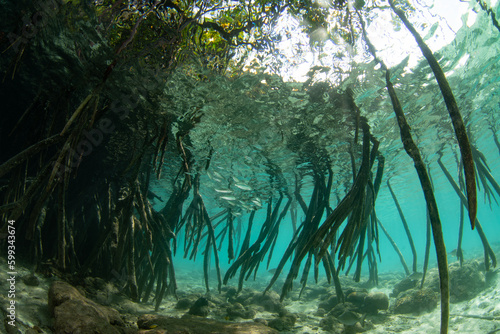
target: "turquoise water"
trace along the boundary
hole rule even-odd
[[[347,116],[329,112],[328,106],[312,106],[302,99],[308,98],[301,83],[288,83],[276,76],[259,74],[230,80],[211,76],[211,83],[194,88],[199,98],[205,101],[203,122],[191,131],[192,149],[197,161],[207,162],[209,148],[213,149],[208,170],[201,170],[201,192],[211,216],[226,208],[231,208],[235,216],[235,226],[241,225],[241,238],[245,234],[250,210],[257,209],[254,222],[252,241],[256,239],[265,216],[269,195],[276,202],[279,190],[293,192],[296,176],[302,184],[301,193],[307,204],[313,188],[311,171],[320,150],[330,157],[335,175],[331,204],[334,209],[338,199],[343,197],[350,183],[351,168],[347,151],[354,129],[347,125]],[[410,269],[412,258],[410,247],[398,213],[385,183],[390,180],[408,223],[418,252],[418,270],[422,271],[426,228],[426,213],[423,195],[412,161],[403,150],[397,126],[381,72],[369,58],[365,63],[358,63],[356,71],[360,76],[345,81],[342,87],[353,86],[355,101],[370,124],[372,133],[380,142],[380,151],[386,158],[384,176],[376,204],[377,215],[398,245]],[[468,129],[471,142],[485,155],[492,174],[496,181],[500,179],[500,154],[492,136],[500,132],[499,93],[499,33],[486,14],[479,12],[473,24],[461,26],[452,42],[438,50],[436,54],[447,76]],[[430,170],[444,232],[449,262],[457,261],[452,251],[457,247],[460,201],[437,164],[440,150],[445,164],[455,179],[457,174],[458,148],[444,102],[426,61],[420,57],[414,66],[404,63],[395,67],[393,80],[418,146]],[[493,199],[491,205],[486,201],[482,186],[478,193],[478,217],[493,248],[498,248],[500,237],[498,230],[500,207]],[[275,268],[292,237],[292,219],[289,211],[280,225],[279,238],[269,268]],[[380,231],[380,248],[382,260],[379,264],[379,271],[403,271],[399,259],[384,235]],[[476,231],[472,231],[466,214],[462,247],[466,259],[482,256],[482,244]],[[223,242],[219,253],[221,268],[228,268],[227,243]],[[161,180],[152,189],[164,198],[169,196]],[[269,165],[282,173],[270,182]],[[180,250],[175,260],[181,268],[185,263]],[[435,266],[435,249],[431,246],[430,266]],[[306,217],[298,206],[297,224]],[[201,270],[202,256],[198,255],[197,262]],[[263,272],[267,271],[264,261],[259,270]]]
[[[69,158],[64,141],[53,143],[28,157],[26,165],[13,166],[2,180],[2,213],[18,212],[17,221],[23,233],[18,242],[27,249],[23,255],[39,262],[57,259],[64,270],[82,269],[112,279],[110,267],[122,274],[130,266],[121,255],[128,247],[127,231],[131,224],[145,229],[133,237],[144,248],[132,250],[138,261],[135,274],[152,285],[169,280],[163,246],[173,243],[168,233],[152,242],[147,232],[167,221],[176,234],[177,251],[174,260],[175,268],[194,268],[202,272],[208,226],[198,222],[188,222],[200,228],[201,241],[194,261],[187,260],[194,248],[186,246],[186,225],[179,226],[176,217],[145,216],[142,203],[149,189],[163,200],[149,199],[159,213],[184,180],[199,180],[199,192],[210,217],[227,212],[212,221],[215,227],[228,212],[233,219],[235,260],[239,255],[251,212],[255,212],[249,245],[258,240],[269,203],[274,207],[282,194],[281,213],[289,197],[292,204],[281,221],[271,260],[267,250],[258,271],[258,279],[271,280],[267,270],[276,268],[293,237],[293,232],[306,218],[298,199],[299,192],[307,207],[319,179],[333,175],[328,206],[333,210],[349,191],[362,161],[362,137],[357,118],[366,119],[372,137],[379,142],[378,153],[385,158],[384,174],[375,207],[377,215],[397,244],[411,269],[412,256],[407,237],[386,183],[389,179],[409,225],[418,254],[418,271],[422,271],[426,228],[426,206],[413,163],[404,150],[381,66],[374,61],[360,35],[352,45],[335,35],[310,52],[313,41],[299,32],[302,23],[285,16],[274,32],[283,35],[276,54],[252,55],[241,71],[222,75],[188,60],[170,71],[154,70],[133,51],[119,59],[115,43],[92,6],[79,6],[59,1],[60,9],[20,39],[14,44],[12,31],[23,32],[19,15],[27,4],[35,12],[40,4],[2,1],[6,18],[2,21],[2,97],[6,104],[1,130],[3,163],[31,145],[63,132],[71,136],[67,144],[73,150],[87,142],[87,151]],[[494,180],[500,180],[500,145],[494,140],[500,136],[500,33],[489,15],[476,4],[453,1],[419,2],[409,17],[437,57],[454,93],[472,144],[484,155]],[[436,162],[440,157],[454,179],[458,179],[459,150],[445,104],[432,72],[410,34],[388,10],[376,9],[364,13],[369,38],[388,67],[415,141],[432,177],[450,263],[456,260],[452,251],[457,247],[460,200]],[[484,184],[478,184],[478,217],[495,252],[499,250],[500,196],[493,191],[490,203],[484,194]],[[381,230],[379,272],[404,272],[399,259]],[[483,247],[476,231],[472,231],[466,214],[462,246],[465,259],[481,258]],[[222,221],[215,229],[222,276],[234,262],[228,255],[227,221]],[[94,117],[103,117],[112,128],[91,146],[85,131],[96,131]],[[54,187],[49,191],[45,186],[27,195],[25,213],[15,207],[36,178]],[[67,184],[56,183],[57,163],[71,162],[72,157],[77,163],[67,165]],[[60,243],[65,228],[74,232],[72,245]],[[195,193],[192,187],[181,211],[184,218]],[[158,270],[150,275],[148,257],[153,257]],[[157,160],[164,158],[160,177],[156,179]],[[492,13],[499,17],[499,5],[491,0]],[[429,265],[435,266],[436,256],[432,245]],[[210,270],[213,274],[216,260],[211,249]],[[90,236],[112,234],[106,242]],[[33,207],[44,213],[39,216],[27,214]],[[37,228],[39,243],[29,239]],[[280,277],[285,277],[291,265],[288,261]],[[8,186],[11,177],[16,177],[16,188]],[[124,199],[130,200],[126,211],[121,208]],[[48,166],[43,178],[40,174],[40,166]],[[328,215],[325,211],[318,224],[323,224]],[[361,271],[367,280],[366,260]],[[66,204],[67,217],[59,213]],[[216,287],[216,280],[211,279],[210,288]],[[114,235],[114,227],[122,229]]]
[[[343,293],[361,299],[357,289],[382,293],[388,305],[366,318],[376,324],[374,332],[432,333],[439,327],[437,255],[431,244],[429,271],[424,289],[414,290],[416,296],[429,287],[429,313],[401,316],[395,309],[408,295],[391,296],[393,290],[406,276],[397,254],[380,228],[373,228],[375,213],[399,248],[411,273],[413,252],[388,185],[389,181],[408,223],[417,254],[417,272],[423,272],[427,219],[426,204],[413,162],[404,149],[383,68],[369,51],[358,16],[349,28],[347,17],[355,12],[348,5],[332,15],[327,39],[326,29],[304,32],[306,23],[284,11],[268,34],[276,49],[253,50],[231,46],[234,56],[225,70],[215,65],[204,38],[187,36],[218,12],[214,1],[186,2],[208,8],[206,14],[184,21],[194,11],[178,12],[177,1],[125,1],[0,0],[0,99],[2,103],[0,130],[0,244],[0,255],[13,262],[13,241],[4,238],[15,228],[15,260],[24,281],[32,275],[43,277],[44,290],[54,278],[67,280],[76,286],[99,281],[93,289],[100,302],[109,303],[108,293],[127,295],[127,307],[118,309],[132,316],[131,326],[144,311],[180,316],[187,310],[177,310],[175,297],[218,300],[208,316],[225,322],[234,320],[228,310],[245,304],[233,299],[240,274],[252,281],[246,283],[257,301],[274,278],[273,289],[287,299],[262,319],[271,321],[283,318],[281,305],[300,316],[293,333],[315,332],[333,314],[319,305],[333,297],[343,299],[338,285],[324,284],[338,266]],[[466,263],[459,267],[455,253],[458,244],[461,201],[437,162],[442,162],[457,183],[460,175],[460,152],[447,108],[434,76],[411,35],[384,1],[346,1],[360,7],[368,38],[387,67],[416,144],[432,180],[444,236],[450,272],[451,301],[450,332],[496,332],[500,313],[499,268],[484,272],[483,244],[465,212],[462,247]],[[456,100],[472,146],[480,152],[494,182],[500,183],[500,29],[496,20],[500,15],[498,1],[420,0],[402,6],[442,67]],[[477,217],[495,254],[500,257],[500,193],[478,173]],[[45,300],[36,297],[37,309],[26,308],[22,314],[47,316],[25,325],[53,327]],[[358,258],[374,249],[366,258],[375,259],[381,280],[375,285],[368,259],[362,261],[359,283],[354,282]],[[373,181],[383,157],[386,162],[373,213],[370,200]],[[348,211],[334,236],[329,218],[340,209]],[[314,267],[302,275],[311,257],[319,262],[319,284],[314,286]],[[368,238],[378,235],[378,240],[367,240],[361,251],[356,248],[364,230]],[[20,284],[19,297],[28,301],[32,288]],[[218,284],[227,272],[234,274],[223,290]],[[280,218],[271,231],[267,222],[272,212]],[[373,166],[368,167],[366,149],[378,145],[372,152]],[[246,235],[253,254],[241,251]],[[287,289],[287,275],[293,279],[293,292]],[[211,25],[204,25],[209,35],[216,32]],[[223,1],[239,7],[246,2]],[[283,264],[279,278],[272,273]],[[308,289],[300,290],[306,275]],[[357,197],[344,208],[353,192]],[[35,296],[48,296],[40,288]],[[317,252],[329,250],[331,258]],[[263,29],[272,25],[266,18]],[[492,9],[488,14],[480,4]]]

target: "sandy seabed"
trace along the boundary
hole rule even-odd
[[[60,279],[56,277],[47,278],[37,274],[38,286],[33,286],[26,279],[31,273],[27,268],[17,265],[13,297],[11,279],[5,259],[0,258],[0,304],[4,319],[0,327],[0,333],[52,333],[53,324],[47,302],[48,290],[52,281]],[[491,269],[489,285],[472,299],[465,301],[451,304],[449,327],[449,333],[470,333],[485,334],[500,333],[500,277],[497,273],[500,269]],[[363,333],[439,333],[440,325],[440,304],[432,311],[416,315],[412,314],[405,315],[392,313],[390,306],[388,311],[379,311],[379,315],[367,315],[365,320],[374,325]],[[320,328],[321,317],[317,315],[318,305],[324,293],[334,293],[334,288],[323,279],[318,284],[310,283],[308,290],[317,292],[299,298],[297,284],[294,290],[284,302],[286,310],[298,316],[293,329],[282,333],[310,334],[315,333],[331,333]],[[147,313],[181,317],[186,311],[176,310],[177,299],[170,297],[165,299],[159,311],[155,313],[153,303],[134,303],[121,293],[117,282],[107,282],[105,290],[93,296],[86,295],[98,303],[112,307],[119,311],[127,322],[132,323],[141,315]],[[205,287],[200,270],[177,268],[178,291],[179,295],[205,295]],[[390,295],[395,283],[405,277],[402,273],[384,273],[380,275],[378,287],[369,289],[370,292],[381,292]],[[253,289],[261,292],[272,276],[264,272],[258,281],[249,280],[244,289]],[[259,309],[255,318],[272,318],[273,314]],[[15,328],[8,324],[12,324],[12,300],[15,300]],[[390,298],[390,305],[394,304],[396,298]],[[279,280],[276,285],[276,289],[282,288]],[[435,267],[428,274],[436,273]],[[209,317],[217,317],[210,313]]]

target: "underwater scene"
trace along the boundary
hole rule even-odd
[[[500,254],[500,8],[498,0],[17,0],[0,0],[0,291],[0,333],[96,334],[315,333],[500,333],[500,277],[496,259]]]

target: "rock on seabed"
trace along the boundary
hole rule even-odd
[[[433,310],[437,306],[438,298],[438,294],[432,290],[427,288],[421,289],[411,289],[401,293],[396,301],[394,309],[394,313],[406,314],[409,313],[419,313]]]
[[[260,323],[254,322],[231,323],[223,322],[212,319],[189,315],[179,318],[164,316],[147,314],[142,316],[138,319],[139,333],[144,334],[168,333],[169,334],[257,334],[278,334],[279,332]]]
[[[119,313],[114,309],[100,305],[82,295],[78,290],[67,283],[62,281],[54,281],[49,290],[48,297],[49,311],[55,317],[54,326],[55,334],[66,334],[70,333],[79,334],[86,334],[103,333],[110,334],[117,333],[124,333],[125,325],[121,318]]]

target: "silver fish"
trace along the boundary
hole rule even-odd
[[[223,176],[219,173],[217,171],[213,171],[213,173],[216,178],[223,179]]]
[[[232,193],[232,190],[220,189],[215,189],[216,192],[220,193],[224,193],[229,194],[227,193]]]
[[[254,204],[255,204],[260,207],[261,206],[262,206],[260,199],[256,198],[251,200]]]
[[[240,183],[236,183],[234,184],[237,188],[248,191],[249,191],[253,189],[249,186],[245,184]]]

